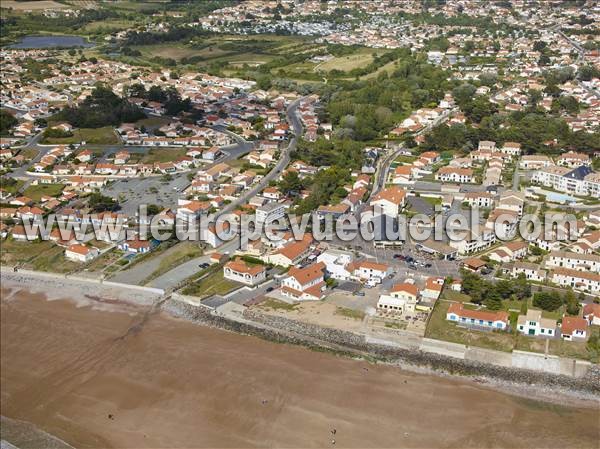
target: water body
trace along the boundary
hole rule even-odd
[[[47,300],[44,294],[4,289],[1,304],[1,411],[6,417],[31,424],[76,448],[92,448],[327,447],[384,448],[492,447],[531,448],[596,448],[600,437],[599,410],[553,405],[508,395],[471,382],[406,372],[390,366],[371,364],[204,327],[156,313],[141,322],[143,309],[112,302],[110,311],[71,300]],[[18,447],[26,447],[21,440],[14,443]]]
[[[9,46],[9,48],[18,49],[37,49],[54,48],[89,47],[93,47],[94,45],[81,36],[55,35],[45,35],[43,36],[25,36],[18,42]]]

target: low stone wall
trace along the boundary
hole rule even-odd
[[[600,395],[600,368],[593,364],[582,377],[553,374],[508,366],[501,366],[476,360],[452,357],[444,354],[377,343],[367,342],[364,336],[350,332],[323,327],[249,310],[244,311],[243,320],[227,317],[214,315],[210,309],[203,307],[196,307],[189,304],[171,299],[163,304],[163,308],[173,315],[196,322],[236,332],[256,336],[277,342],[297,344],[305,346],[322,348],[352,356],[362,356],[396,364],[400,366],[425,368],[449,374],[489,378],[490,380],[510,383],[516,386],[534,386],[546,389],[560,389],[585,395]],[[490,355],[487,353],[474,356],[479,359]]]

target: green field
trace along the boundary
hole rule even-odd
[[[39,184],[28,186],[23,193],[23,195],[30,198],[36,202],[40,200],[42,196],[51,196],[55,197],[59,196],[62,192],[65,186],[62,184]]]
[[[141,157],[140,162],[145,164],[162,163],[174,161],[186,155],[187,150],[182,148],[178,148],[176,149],[152,149],[147,153]]]
[[[515,350],[545,353],[546,347],[546,340],[542,338],[532,338],[519,333],[514,329],[518,312],[511,312],[511,320],[512,332],[489,331],[481,331],[459,326],[455,323],[446,320],[446,315],[450,302],[442,299],[436,303],[428,324],[425,335],[426,337],[461,344],[509,352]],[[598,362],[600,355],[589,350],[586,342],[571,342],[560,339],[551,339],[549,342],[548,353],[556,356],[576,358]],[[452,299],[456,301],[465,301],[465,307],[475,307],[468,303],[468,296],[460,293],[444,291],[443,298]],[[504,309],[518,309],[523,303],[519,301],[513,302],[505,301]],[[600,334],[600,326],[592,326],[589,333]],[[543,311],[542,316],[555,318],[559,313],[550,313]]]
[[[167,272],[177,266],[191,259],[201,256],[203,252],[196,242],[181,242],[170,250],[169,253],[162,256],[160,262],[159,267],[149,276],[141,284],[145,284]]]
[[[211,272],[206,277],[190,285],[183,290],[184,295],[196,296],[202,298],[208,297],[212,295],[223,295],[228,293],[237,288],[241,287],[242,284],[223,278],[223,271],[221,265],[214,265],[205,270]]]
[[[5,178],[2,178],[0,182],[0,188],[6,191],[11,194],[14,194],[21,189],[25,183],[26,182],[22,180],[18,180],[13,184],[8,184],[5,180]]]
[[[481,331],[460,327],[456,323],[452,323],[446,320],[446,314],[450,303],[442,300],[437,302],[430,317],[425,334],[427,338],[442,340],[471,346],[475,346],[502,351],[508,352],[512,351],[514,344],[514,335],[510,333],[497,331]]]
[[[87,128],[77,129],[73,131],[73,135],[69,137],[53,138],[48,138],[43,140],[43,144],[76,144],[84,142],[87,144],[104,144],[106,145],[119,144],[120,140],[112,126],[106,126],[108,127],[94,128]]]
[[[25,242],[15,241],[10,238],[0,244],[1,264],[10,266],[21,264],[22,268],[59,273],[66,273],[77,269],[80,265],[65,259],[64,254],[65,249],[56,245],[50,241],[39,241]]]

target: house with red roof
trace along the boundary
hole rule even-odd
[[[587,339],[588,322],[585,318],[579,317],[568,316],[564,316],[562,320],[561,327],[561,335],[564,340],[573,341],[581,341]]]
[[[506,330],[509,324],[509,316],[507,312],[503,311],[492,312],[490,311],[468,309],[464,307],[463,303],[452,303],[449,307],[445,318],[460,325],[500,330]]]
[[[251,286],[256,285],[262,282],[266,279],[266,269],[264,265],[249,264],[241,259],[236,259],[227,262],[224,266],[223,271],[224,278]]]
[[[281,281],[281,294],[296,301],[311,300],[318,300],[322,298],[325,287],[324,275],[325,271],[325,263],[319,262],[300,268],[293,267],[287,272],[288,276]]]

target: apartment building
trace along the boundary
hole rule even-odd
[[[575,270],[564,268],[557,268],[552,270],[549,278],[553,283],[563,287],[569,287],[579,291],[587,292],[596,295],[600,295],[600,274],[592,272]]]
[[[600,273],[600,256],[593,254],[582,254],[564,251],[552,251],[547,257],[546,262],[546,267],[553,268],[566,268],[571,270],[595,272],[596,273]]]
[[[442,167],[436,172],[435,177],[436,180],[444,182],[465,183],[470,183],[474,182],[473,170],[468,168]]]

